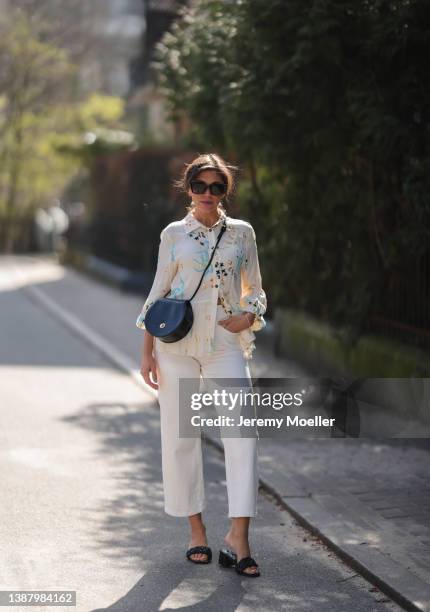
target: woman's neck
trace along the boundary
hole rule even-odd
[[[204,212],[193,209],[192,212],[193,216],[201,223],[209,227],[215,224],[219,219],[221,214],[219,210],[209,212],[205,214]]]

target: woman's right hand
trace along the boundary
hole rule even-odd
[[[158,391],[157,363],[153,354],[144,354],[142,358],[140,372],[146,384]],[[152,382],[150,375],[151,374],[155,382]]]

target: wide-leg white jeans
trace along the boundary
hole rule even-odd
[[[174,516],[189,516],[201,512],[205,506],[205,490],[203,468],[201,437],[179,437],[179,378],[211,379],[213,378],[242,379],[246,381],[249,389],[253,389],[248,363],[241,350],[238,335],[216,324],[215,339],[215,351],[207,356],[199,357],[169,353],[157,350],[157,339],[154,343],[154,351],[158,372],[158,397],[160,408],[162,467],[165,513]],[[254,517],[257,513],[258,481],[257,450],[258,437],[223,437],[221,432],[221,438],[224,448],[229,517]],[[217,321],[226,317],[222,305],[217,306]]]

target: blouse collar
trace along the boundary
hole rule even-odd
[[[191,211],[188,212],[184,219],[186,228],[186,232],[189,233],[197,228],[202,228],[206,230],[212,229],[216,227],[225,219],[226,223],[227,229],[231,229],[230,228],[229,218],[223,210],[220,210],[220,217],[210,228],[199,221],[195,218]]]

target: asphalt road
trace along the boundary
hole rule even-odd
[[[163,510],[158,409],[153,397],[145,393],[126,373],[117,369],[81,335],[72,332],[45,306],[20,288],[20,279],[13,273],[14,258],[0,259],[0,472],[1,476],[0,537],[2,551],[0,569],[0,590],[74,590],[77,594],[76,610],[88,612],[107,610],[130,612],[164,610],[229,610],[354,611],[400,610],[398,606],[346,565],[265,494],[260,494],[259,513],[251,525],[251,552],[261,566],[262,577],[253,580],[217,566],[217,550],[228,527],[224,464],[221,456],[212,446],[204,446],[207,510],[204,515],[215,561],[210,565],[195,566],[185,559],[188,537],[187,519],[169,517]],[[61,293],[61,273],[56,279],[40,266],[37,282],[40,291],[56,282]],[[77,304],[89,280],[76,275],[72,299]],[[101,299],[100,313],[110,306]],[[112,313],[112,326],[122,332]],[[83,320],[91,328],[92,321]]]

